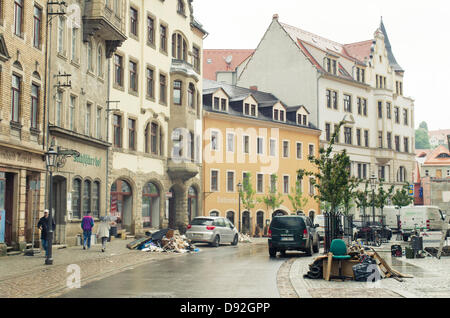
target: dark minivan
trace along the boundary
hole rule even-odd
[[[274,216],[269,228],[268,237],[269,256],[275,257],[278,251],[284,254],[288,250],[297,250],[306,252],[309,256],[319,251],[319,245],[320,243],[318,234],[315,227],[307,216]]]

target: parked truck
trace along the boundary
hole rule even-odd
[[[416,231],[441,231],[444,223],[445,218],[445,214],[439,207],[435,206],[412,206],[410,207],[405,207],[400,210],[400,219],[401,231],[404,241],[408,241],[408,238]]]

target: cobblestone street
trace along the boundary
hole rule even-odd
[[[44,264],[45,257],[43,253],[36,254],[35,256],[26,256],[22,255],[5,257],[0,258],[0,297],[43,297],[56,296],[64,291],[70,273],[67,272],[68,265],[75,264],[79,266],[81,271],[81,285],[142,263],[154,261],[162,258],[179,257],[184,254],[166,253],[149,253],[133,250],[129,250],[125,245],[132,240],[121,240],[117,239],[107,244],[106,252],[101,253],[101,245],[94,245],[88,250],[83,250],[81,246],[60,249],[54,248],[53,253],[54,265],[49,266]]]
[[[391,278],[383,279],[376,283],[370,283],[351,281],[346,282],[305,279],[302,276],[308,272],[308,265],[312,263],[312,258],[298,258],[292,265],[290,275],[292,284],[300,298],[409,298],[430,298],[439,297],[450,298],[450,257],[443,257],[439,260],[435,258],[429,257],[421,259],[406,259],[405,256],[398,258],[391,258],[390,252],[387,252],[388,244],[379,249],[379,254],[385,259],[387,263],[397,270],[405,274],[409,274],[415,276],[412,278],[404,278],[402,283]]]

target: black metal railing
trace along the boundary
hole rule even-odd
[[[351,244],[353,240],[353,216],[350,215],[348,216],[340,212],[334,213],[330,213],[326,212],[324,215],[324,222],[325,229],[324,240],[324,252],[328,253],[330,249],[331,243],[334,239],[343,239],[347,244]]]

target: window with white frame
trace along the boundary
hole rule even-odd
[[[264,154],[264,138],[260,137],[257,137],[257,154],[262,155]]]
[[[234,139],[235,141],[235,135],[232,133],[227,133],[227,151],[230,152],[234,152],[235,150]]]
[[[296,155],[297,159],[302,159],[302,144],[301,142],[297,142],[296,145]]]
[[[215,192],[217,192],[219,189],[218,185],[219,183],[218,177],[219,178],[218,172],[219,174],[218,170],[211,170],[210,190],[210,191]]]
[[[272,139],[271,137],[270,142],[270,156],[271,156],[275,157],[276,155],[276,139]]]

